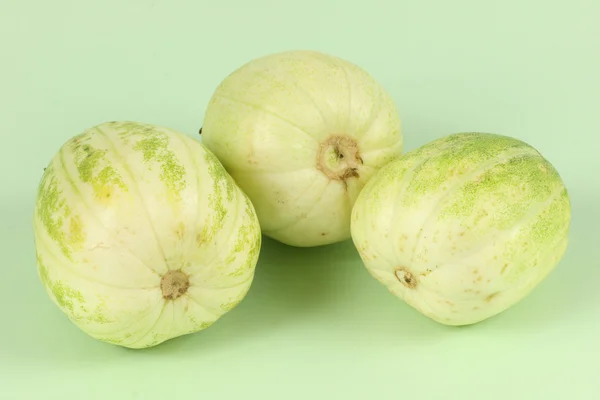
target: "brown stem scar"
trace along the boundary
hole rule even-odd
[[[395,270],[395,275],[400,282],[405,286],[410,289],[414,289],[417,286],[418,282],[416,277],[411,273],[405,269],[403,268],[399,268]]]
[[[320,144],[317,154],[316,164],[318,169],[324,173],[329,179],[344,181],[350,178],[359,178],[359,167],[364,164],[360,155],[358,143],[355,139],[349,136],[341,135],[332,135],[322,142]]]
[[[180,270],[174,270],[166,273],[162,278],[160,284],[164,300],[172,300],[176,299],[186,293],[190,285],[189,278],[187,274]]]

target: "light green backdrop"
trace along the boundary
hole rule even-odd
[[[0,148],[1,194],[0,363],[0,398],[5,399],[402,399],[526,399],[568,398],[590,400],[600,398],[598,363],[600,332],[600,271],[598,235],[600,194],[600,77],[600,4],[597,0],[543,1],[394,1],[156,0],[52,1],[0,0]],[[476,326],[460,329],[442,327],[406,307],[367,274],[350,242],[306,251],[265,240],[255,282],[246,300],[205,332],[174,340],[148,351],[130,351],[94,341],[70,324],[44,293],[35,269],[31,219],[36,188],[45,164],[64,141],[86,128],[108,120],[127,119],[166,125],[196,136],[210,94],[224,76],[248,60],[274,51],[308,47],[341,56],[366,68],[391,92],[401,111],[407,150],[446,134],[461,131],[489,131],[516,136],[534,145],[559,169],[571,193],[573,209],[571,244],[561,264],[541,286],[515,308]]]

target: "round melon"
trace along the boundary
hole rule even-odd
[[[38,270],[44,286],[51,299],[74,324],[93,338],[130,348],[143,348],[157,345],[172,338],[196,332],[208,327],[242,300],[250,288],[261,244],[261,235],[258,220],[251,202],[226,172],[216,157],[196,140],[171,129],[136,122],[120,121],[98,125],[68,140],[53,157],[43,173],[34,209],[34,228]]]
[[[403,144],[399,114],[391,97],[381,85],[364,70],[352,63],[334,56],[313,51],[288,51],[269,55],[250,61],[233,72],[218,85],[207,107],[201,132],[204,144],[216,154],[231,175],[253,201],[264,235],[289,245],[303,247],[325,245],[350,239],[350,213],[357,195],[374,172],[401,154]]]
[[[503,135],[483,133],[457,133],[438,139],[410,152],[385,166],[367,184],[357,200],[352,213],[352,237],[367,270],[390,291],[418,311],[436,321],[448,325],[466,325],[476,323],[498,314],[518,303],[543,281],[560,261],[566,251],[571,214],[569,194],[557,170],[536,149],[520,140]]]

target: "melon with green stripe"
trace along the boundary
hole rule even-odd
[[[352,238],[369,272],[392,292],[420,312],[441,323],[451,325],[472,324],[494,316],[521,301],[554,269],[566,251],[571,214],[569,195],[557,169],[532,146],[518,139],[503,135],[483,133],[457,133],[436,140],[405,154],[402,158],[388,164],[371,179],[360,194],[352,211]]]
[[[117,121],[98,125],[68,140],[52,158],[41,179],[34,214],[35,245],[40,276],[50,297],[75,325],[94,338],[127,347],[138,348],[153,346],[175,337],[199,331],[209,326],[244,298],[252,282],[261,244],[261,233],[253,205],[224,169],[218,159],[198,141],[172,129],[129,121]]]

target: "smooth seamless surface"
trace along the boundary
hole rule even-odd
[[[183,0],[81,1],[68,0],[19,2],[4,0],[0,2],[1,75],[0,224],[2,268],[0,295],[0,398],[24,400],[85,399],[330,399],[485,399],[489,400],[564,398],[587,400],[600,398],[597,371],[600,330],[600,258],[598,242],[600,191],[597,174],[600,170],[598,101],[600,64],[598,48],[600,4],[595,0],[549,1],[338,1],[276,2],[268,0],[215,2]],[[467,328],[443,328],[402,304],[369,276],[349,242],[308,250],[291,248],[266,239],[251,288],[244,302],[206,330],[139,352],[95,342],[67,321],[48,298],[36,274],[32,218],[36,189],[46,163],[70,134],[108,120],[135,120],[166,126],[196,136],[209,98],[225,72],[259,55],[295,48],[308,48],[334,53],[362,66],[387,88],[402,112],[405,152],[451,132],[478,131],[510,134],[536,146],[561,173],[571,196],[573,213],[569,250],[554,272],[525,301],[500,316]]]

